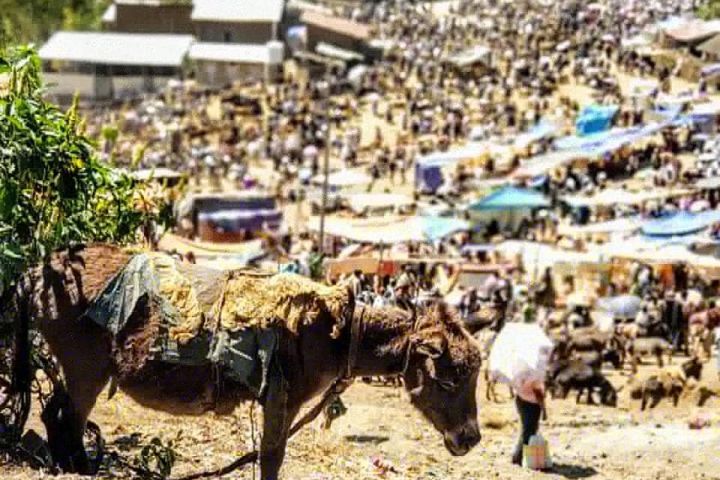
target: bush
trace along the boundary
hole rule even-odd
[[[27,265],[44,259],[55,249],[82,242],[103,241],[119,243],[135,241],[138,229],[148,218],[149,213],[136,210],[137,186],[127,175],[114,170],[99,160],[92,143],[84,134],[76,103],[66,112],[44,100],[39,58],[33,48],[21,47],[0,55],[0,78],[4,85],[0,90],[0,287],[9,285]]]

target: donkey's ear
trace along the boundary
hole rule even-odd
[[[416,351],[421,354],[433,359],[438,358],[445,352],[447,345],[447,339],[443,336],[438,334],[426,339],[420,339],[417,344]]]

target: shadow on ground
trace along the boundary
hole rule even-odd
[[[385,436],[371,435],[350,435],[343,437],[348,441],[354,443],[366,444],[379,445],[388,441],[389,441],[389,437]]]
[[[562,464],[554,464],[549,473],[557,474],[569,479],[581,479],[593,477],[599,473],[595,468],[576,465]]]

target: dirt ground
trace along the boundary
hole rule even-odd
[[[349,412],[334,422],[330,431],[322,431],[315,425],[308,427],[289,443],[283,478],[305,480],[424,479],[468,480],[473,479],[634,479],[683,480],[720,478],[720,400],[713,398],[701,409],[693,405],[691,394],[676,409],[666,400],[652,411],[639,412],[639,401],[630,402],[621,390],[619,408],[577,405],[574,398],[549,401],[549,418],[541,428],[549,443],[555,464],[553,471],[546,473],[533,472],[510,465],[509,455],[517,433],[515,415],[507,390],[499,386],[502,403],[481,402],[482,443],[463,458],[452,457],[444,449],[440,435],[410,406],[402,389],[358,382],[343,396]],[[173,476],[220,467],[252,447],[250,405],[241,406],[231,417],[180,418],[144,409],[120,393],[109,401],[103,393],[91,418],[101,426],[111,450],[122,451],[125,459],[134,459],[140,447],[154,437],[173,442],[180,457],[173,471]],[[0,466],[0,478],[22,480],[48,477],[48,473],[20,467]],[[712,388],[718,387],[716,370],[712,361],[705,368],[703,383]],[[691,431],[687,422],[700,414],[711,419],[711,427]],[[224,478],[253,479],[252,467]],[[611,372],[611,379],[617,387],[624,383],[624,375]],[[378,459],[394,471],[383,472],[372,464]],[[34,414],[30,427],[43,431]],[[259,426],[261,415],[257,407],[254,416]],[[62,480],[78,478],[70,475],[54,477]],[[645,366],[646,372],[655,367]]]

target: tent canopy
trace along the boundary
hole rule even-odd
[[[445,152],[434,152],[419,158],[416,163],[416,185],[420,190],[432,192],[436,191],[443,183],[442,168],[451,167],[464,160],[476,158],[486,153],[488,149],[487,145],[479,143],[470,143],[462,147]]]
[[[543,195],[537,191],[509,186],[496,191],[485,197],[471,204],[468,209],[479,211],[496,210],[508,210],[523,209],[546,208],[550,206],[550,201]]]
[[[698,213],[680,212],[673,215],[657,219],[646,223],[642,228],[642,232],[646,235],[653,237],[663,237],[685,235],[691,234],[703,230],[716,222],[720,221],[720,211],[707,211]]]
[[[593,223],[585,225],[559,226],[558,234],[576,237],[586,235],[603,234],[630,233],[639,229],[642,223],[640,217],[623,217],[603,222]]]
[[[388,193],[359,193],[346,196],[349,206],[355,213],[360,213],[368,209],[397,208],[412,206],[414,202],[413,198],[407,195]]]
[[[549,121],[542,121],[531,128],[526,132],[519,135],[514,139],[513,144],[514,148],[525,148],[531,144],[544,138],[553,136],[559,129],[558,125]]]
[[[372,182],[372,178],[368,174],[361,170],[342,170],[331,173],[328,176],[328,185],[339,188],[366,185]],[[320,174],[312,178],[314,183],[319,185],[324,182],[324,175]]]
[[[586,135],[604,131],[610,128],[613,119],[617,114],[619,107],[615,105],[608,106],[602,105],[590,105],[581,111],[576,122],[576,128],[578,135]]]
[[[676,197],[692,193],[692,190],[686,189],[667,189],[657,188],[649,190],[635,191],[626,190],[621,188],[607,188],[589,196],[581,194],[563,196],[562,200],[570,206],[575,208],[584,206],[589,207],[597,207],[611,205],[638,205],[644,202]]]
[[[325,229],[328,234],[357,242],[389,245],[410,242],[436,241],[453,234],[470,229],[470,224],[466,221],[454,218],[413,216],[411,217],[386,217],[363,219],[352,219],[332,217],[326,219]],[[319,219],[315,217],[308,223],[312,230],[319,230]]]

